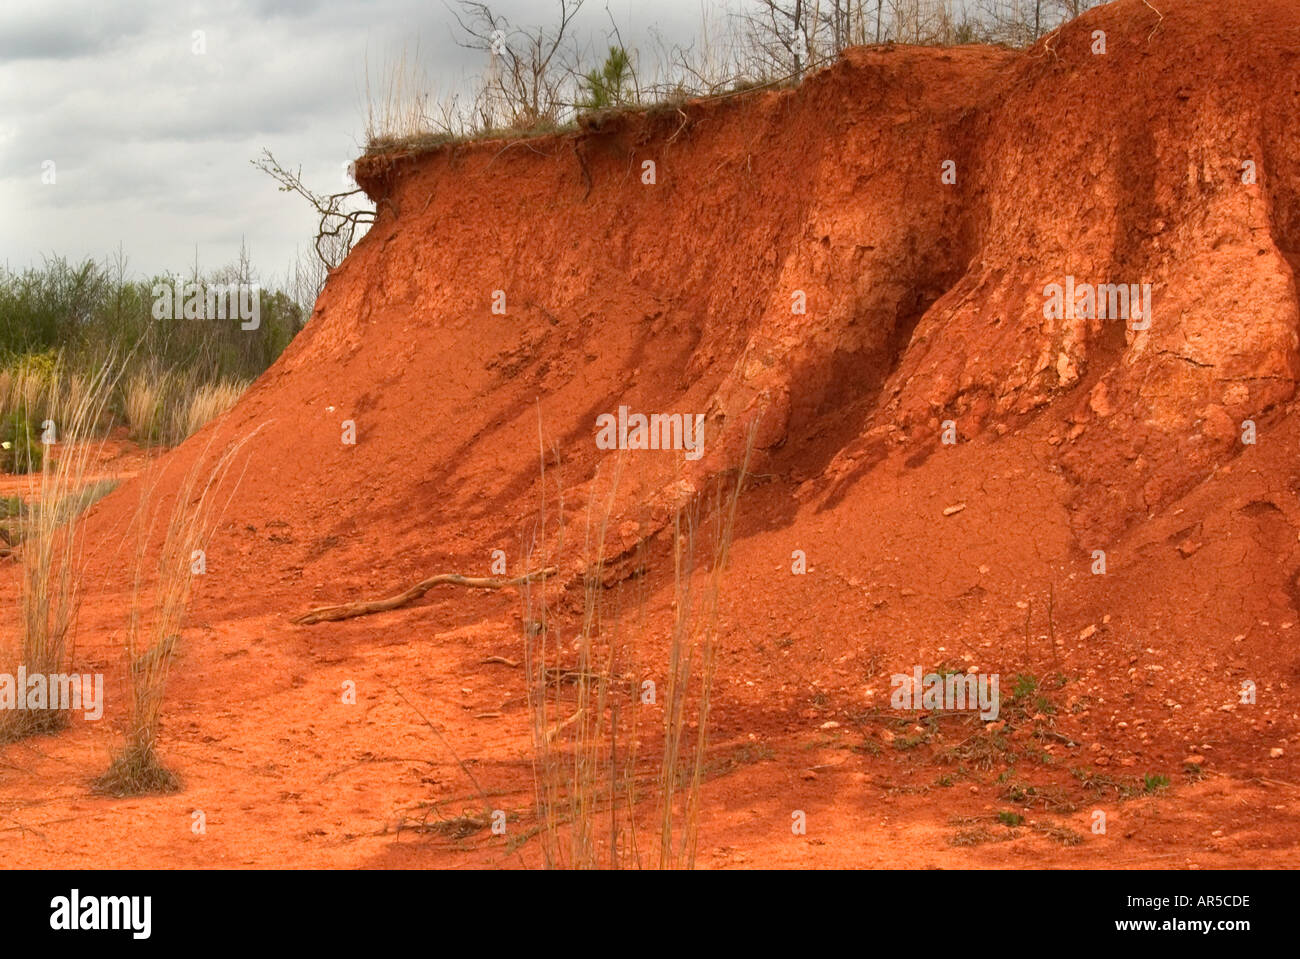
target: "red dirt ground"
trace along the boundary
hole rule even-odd
[[[858,49],[799,87],[602,120],[576,134],[363,159],[357,176],[378,203],[378,221],[329,283],[307,328],[229,415],[162,460],[165,491],[198,459],[257,429],[241,484],[216,534],[170,684],[162,753],[186,784],[178,795],[115,801],[89,793],[120,740],[126,707],[113,682],[106,719],[0,751],[0,821],[11,866],[508,866],[541,861],[535,840],[514,851],[485,831],[458,840],[406,828],[433,802],[447,816],[478,804],[473,784],[393,685],[426,713],[486,790],[527,824],[532,812],[531,736],[522,670],[484,659],[522,657],[519,594],[436,590],[409,608],[346,622],[296,627],[288,619],[313,605],[386,595],[437,571],[487,575],[493,550],[504,549],[516,574],[542,502],[538,432],[544,436],[554,630],[571,638],[580,626],[585,515],[622,463],[605,585],[630,584],[640,546],[648,558],[646,659],[660,671],[672,612],[673,510],[734,473],[755,420],[756,446],[721,596],[721,642],[701,824],[702,866],[1288,867],[1300,861],[1300,721],[1290,685],[1300,683],[1300,411],[1297,407],[1300,239],[1300,7],[1266,0],[1166,0],[1162,20],[1142,0],[1117,0],[1023,54],[979,47]],[[131,550],[123,544],[140,493],[133,479],[90,511],[91,573],[73,667],[119,676]],[[972,716],[890,710],[890,675],[943,664],[1001,674],[1005,725],[985,730]],[[705,457],[596,449],[595,418],[623,404],[638,412],[706,412]],[[1121,321],[1043,319],[1043,286],[1065,279],[1153,285],[1152,328],[1134,333]],[[1037,676],[1043,701],[1016,715],[1007,703],[1017,674]],[[0,567],[0,598],[17,599],[12,564]],[[807,812],[808,835],[791,834],[791,811]],[[808,315],[791,315],[792,291],[805,291]],[[344,681],[357,682],[358,705],[340,704]],[[792,551],[807,553],[807,575],[791,574]],[[493,290],[506,291],[507,315],[491,313]],[[945,420],[957,423],[958,444],[940,444]],[[1257,684],[1256,704],[1238,701],[1243,680]],[[1256,422],[1258,443],[1239,441],[1244,419]],[[1105,835],[1090,832],[1095,809],[1110,817]],[[339,442],[346,419],[357,424],[356,446]],[[955,161],[956,185],[940,182],[943,161]],[[1144,790],[1144,775],[1168,777],[1168,788]],[[191,833],[193,811],[206,813],[206,835]]]

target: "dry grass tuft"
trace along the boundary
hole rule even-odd
[[[624,464],[617,460],[602,509],[595,509],[596,494],[588,505],[583,553],[587,559],[582,624],[576,638],[562,642],[552,624],[545,582],[524,584],[525,659],[532,730],[535,804],[543,862],[549,868],[693,868],[697,858],[701,789],[707,774],[708,726],[716,668],[718,606],[733,533],[736,508],[748,467],[748,454],[729,492],[717,485],[711,501],[699,497],[677,513],[673,527],[674,615],[669,642],[667,680],[653,690],[653,707],[644,681],[654,673],[642,660],[650,631],[647,619],[648,582],[644,544],[611,588],[606,586],[605,543]],[[547,506],[544,493],[536,539],[546,543]],[[660,740],[658,755],[642,755],[643,734]],[[637,829],[646,817],[645,801],[653,802],[653,834]],[[562,524],[551,549],[553,556],[564,549]],[[542,487],[546,489],[546,450],[542,451]],[[558,514],[564,516],[564,496],[560,489]]]
[[[62,672],[80,605],[80,584],[84,563],[77,516],[91,500],[86,481],[101,444],[91,441],[115,381],[111,361],[95,377],[81,385],[76,406],[70,409],[66,422],[53,421],[55,443],[47,445],[39,474],[30,474],[25,495],[21,550],[21,587],[20,598],[22,641],[21,661],[28,674],[50,674]],[[0,740],[8,741],[58,731],[66,726],[69,718],[59,710],[13,710],[0,719]]]
[[[196,433],[204,426],[230,410],[250,385],[247,381],[222,381],[213,383],[201,383],[189,393],[188,398],[182,397],[172,406],[173,418],[169,438],[174,443],[178,443]]]
[[[205,561],[202,550],[224,509],[217,509],[219,493],[248,437],[228,447],[204,475],[212,440],[185,476],[177,492],[159,553],[151,592],[146,599],[146,558],[154,532],[153,505],[158,501],[157,486],[162,471],[155,472],[153,481],[143,487],[136,519],[137,549],[130,615],[124,642],[132,710],[125,745],[104,774],[95,782],[95,791],[117,797],[178,789],[179,782],[162,764],[156,751],[166,684],[182,629],[196,577]],[[227,505],[238,487],[242,472],[226,499]]]
[[[163,399],[167,376],[157,371],[142,371],[132,375],[126,382],[123,392],[123,411],[131,436],[140,443],[152,443],[158,438]]]
[[[153,749],[136,749],[126,748],[114,758],[108,770],[95,781],[94,791],[100,794],[121,798],[144,795],[159,795],[180,791],[181,783],[178,777],[162,765]]]
[[[366,137],[368,144],[409,142],[440,134],[429,115],[430,85],[426,71],[419,66],[419,44],[410,58],[405,49],[383,69],[378,89],[372,88],[368,61],[366,69],[366,96],[367,100]]]

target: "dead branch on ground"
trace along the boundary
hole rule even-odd
[[[353,602],[313,609],[291,620],[294,624],[309,625],[327,621],[336,621],[393,610],[408,605],[438,585],[457,585],[469,588],[494,590],[522,584],[538,578],[554,575],[558,568],[553,566],[511,579],[502,579],[487,577],[468,577],[461,574],[439,574],[424,580],[399,594],[385,599]]]

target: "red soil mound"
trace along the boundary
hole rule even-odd
[[[190,642],[175,682],[193,737],[216,726],[274,768],[266,775],[327,806],[335,838],[366,814],[316,795],[308,781],[389,734],[276,700],[286,673],[328,698],[342,675],[409,676],[465,754],[518,758],[528,738],[520,681],[479,663],[513,649],[510,597],[440,597],[384,618],[295,630],[285,619],[314,604],[388,593],[437,571],[485,574],[497,548],[518,568],[545,488],[579,543],[589,502],[624,462],[608,555],[615,560],[661,535],[676,509],[740,463],[752,427],[757,485],[741,499],[733,564],[726,580],[717,742],[763,742],[773,757],[717,785],[704,832],[752,863],[879,863],[923,840],[943,862],[946,817],[1010,802],[990,777],[895,806],[897,782],[943,786],[943,735],[872,725],[863,712],[889,703],[889,675],[943,662],[1011,675],[1059,676],[1055,736],[1022,745],[1042,761],[1017,775],[1045,790],[1054,770],[1082,769],[1094,792],[1068,806],[1089,841],[1075,851],[1035,835],[969,853],[972,862],[1111,861],[1126,841],[1133,861],[1231,863],[1248,846],[1267,862],[1293,857],[1299,807],[1279,783],[1295,779],[1300,554],[1296,409],[1300,180],[1294,129],[1300,98],[1300,8],[1267,0],[1217,2],[1121,0],[1082,17],[1025,54],[982,48],[855,50],[799,87],[592,121],[576,134],[362,159],[357,176],[379,207],[376,225],[331,279],[306,330],[231,414],[168,458],[177,476],[204,448],[259,428],[240,490],[210,552],[198,617],[209,640]],[[596,417],[618,411],[705,414],[703,457],[598,449]],[[1149,329],[1120,318],[1045,317],[1046,286],[1076,283],[1151,285]],[[1170,775],[1176,792],[1101,838],[1086,829],[1098,783],[1121,771]],[[266,791],[212,780],[208,803],[244,788],[246,827],[263,838],[230,854],[251,861],[355,862],[354,852],[309,853],[258,819]],[[866,835],[847,817],[834,850],[789,842],[789,807],[892,820],[898,839]],[[95,508],[90,535],[122,528],[136,504],[131,483]],[[375,773],[376,807],[420,795],[419,782],[388,783]],[[418,721],[392,707],[393,743],[419,740]],[[467,717],[486,705],[511,726],[489,734]],[[246,655],[255,633],[260,671],[237,672],[222,659]],[[1189,750],[1219,779],[1196,783],[1182,775]],[[221,703],[250,704],[248,718],[213,718]],[[497,770],[503,784],[527,783],[523,765]],[[284,760],[277,736],[317,758]],[[791,575],[792,551],[808,554],[809,574]],[[461,710],[462,687],[493,697]],[[1257,684],[1257,705],[1238,703],[1245,679]],[[345,419],[356,422],[357,444],[340,442]],[[370,844],[372,862],[406,861]],[[1094,549],[1107,552],[1106,574],[1094,575]]]

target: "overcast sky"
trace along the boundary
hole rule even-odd
[[[264,284],[282,275],[298,251],[309,251],[316,221],[305,201],[277,190],[274,182],[249,164],[266,146],[286,165],[301,166],[307,183],[323,193],[343,188],[343,166],[358,155],[364,138],[366,62],[374,78],[404,50],[415,51],[441,92],[466,87],[483,66],[481,55],[457,47],[451,36],[452,16],[438,0],[0,0],[0,256],[12,270],[39,264],[45,254],[102,259],[123,244],[134,276],[188,269],[197,252],[203,270],[233,262],[244,237]],[[654,30],[671,42],[690,40],[699,29],[702,0],[587,0],[577,32],[598,50],[612,12],[629,47],[646,43]],[[554,0],[493,0],[518,25],[546,22],[554,9]],[[195,53],[195,31],[202,31],[206,52]],[[715,14],[725,0],[706,0]]]

